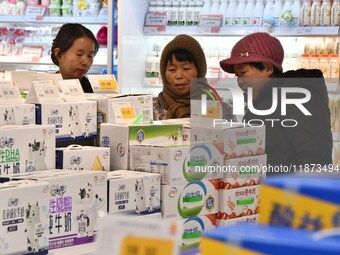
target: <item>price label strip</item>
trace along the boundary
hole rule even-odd
[[[70,79],[68,80],[63,80],[57,81],[58,85],[62,92],[66,101],[68,102],[71,101],[76,101],[85,100],[85,95],[81,86],[79,79]]]
[[[0,81],[0,104],[3,103],[7,103],[5,104],[11,103],[23,104],[23,100],[21,98],[19,90],[15,85],[13,81]]]
[[[219,33],[220,31],[223,19],[223,16],[221,15],[201,15],[200,17],[199,24],[197,30],[198,33]]]
[[[48,80],[46,81],[34,81],[30,89],[26,98],[26,103],[39,103],[37,104],[46,103],[57,103],[62,102],[62,99],[58,89],[58,86],[53,82],[55,81]]]
[[[120,255],[173,255],[174,253],[174,244],[172,240],[165,240],[153,238],[137,237],[132,236],[128,236],[123,239],[121,248]]]
[[[144,32],[147,33],[161,32],[166,30],[167,18],[167,14],[165,13],[161,13],[155,12],[157,13],[146,13],[144,27]]]
[[[120,90],[117,82],[114,75],[88,75],[88,78],[91,84],[92,88],[95,93],[116,93],[114,94],[120,93]]]
[[[136,112],[135,107],[133,102],[112,102],[112,107],[114,115],[114,120],[115,118],[116,123],[121,124],[129,124],[133,122],[136,118]]]

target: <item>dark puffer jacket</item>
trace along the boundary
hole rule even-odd
[[[300,69],[295,71],[289,71],[280,75],[280,77],[271,79],[262,89],[257,99],[253,103],[255,109],[262,110],[270,109],[272,105],[272,88],[278,88],[278,104],[275,112],[266,116],[255,115],[248,110],[244,117],[245,121],[256,119],[261,119],[266,125],[266,148],[268,164],[272,165],[298,166],[302,164],[321,164],[323,165],[332,163],[332,137],[330,121],[330,112],[328,102],[328,97],[326,85],[321,70],[310,70]],[[281,89],[291,87],[304,88],[310,91],[311,99],[302,105],[313,115],[306,116],[294,105],[287,105],[287,112],[284,117],[281,113]],[[296,127],[283,127],[280,122],[286,119],[294,119],[298,123]],[[287,93],[287,98],[304,98],[304,95],[300,93]],[[295,122],[283,122],[284,125],[294,126]],[[272,122],[267,119],[279,119],[279,121]]]

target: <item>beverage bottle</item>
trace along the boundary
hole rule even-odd
[[[320,24],[320,20],[321,4],[321,0],[313,0],[313,2],[311,8],[311,26],[319,26]]]
[[[264,8],[264,4],[263,0],[257,0],[255,6],[253,16],[253,26],[262,26],[263,22]]]
[[[310,0],[304,0],[302,5],[301,10],[300,25],[303,26],[310,26],[311,22],[311,4]]]
[[[330,0],[323,0],[321,7],[320,24],[322,26],[330,26],[331,24],[331,5]]]
[[[340,0],[334,0],[332,5],[331,12],[331,26],[339,26],[340,24]]]
[[[241,23],[245,26],[251,26],[253,23],[253,14],[255,6],[254,1],[255,0],[248,0],[245,8],[243,18],[243,23]]]
[[[237,6],[236,13],[234,21],[234,25],[237,26],[242,26],[243,22],[244,13],[245,7],[246,5],[245,0],[239,0],[239,2]]]

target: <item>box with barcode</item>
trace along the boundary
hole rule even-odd
[[[177,144],[159,143],[148,145],[135,145],[130,147],[131,152],[130,161],[130,169],[138,171],[158,173],[162,175],[162,184],[178,184],[188,182],[200,181],[204,179],[215,179],[223,177],[223,172],[219,170],[217,166],[223,166],[223,154],[216,145],[208,144],[197,144],[183,143]]]
[[[0,184],[0,206],[1,210],[0,239],[0,254],[21,254],[25,255],[40,254],[48,254],[49,224],[49,213],[48,209],[49,189],[49,183],[32,181],[12,181]]]
[[[182,138],[182,124],[161,124],[157,123],[153,124],[133,125],[123,125],[103,123],[100,129],[100,147],[110,147],[110,170],[124,169],[125,170],[129,169],[129,145],[146,144],[161,142],[175,143]]]
[[[117,96],[108,100],[109,112],[108,123],[119,124],[131,124],[137,121],[137,123],[141,124],[145,123],[149,123],[153,121],[153,110],[152,95],[137,95],[123,95]]]
[[[49,182],[49,192],[48,205],[45,209],[49,211],[49,249],[55,249],[87,243],[93,242],[95,234],[97,233],[97,221],[100,216],[106,214],[107,210],[107,176],[106,172],[100,171],[90,171],[84,170],[80,171],[74,170],[61,170],[57,170],[43,171],[31,173],[18,174],[5,177],[0,177],[0,181],[13,180],[35,180]]]
[[[161,198],[161,212],[163,218],[176,219],[190,218],[204,215],[217,213],[219,208],[218,203],[219,203],[218,194],[218,179],[211,180],[205,180],[198,182],[194,182],[175,185],[162,185]]]
[[[71,145],[63,148],[56,148],[56,169],[79,170],[83,170],[106,171],[110,171],[110,150],[109,148],[90,146]]]
[[[260,198],[259,189],[259,185],[252,186],[247,186],[234,189],[224,189],[220,187],[219,194],[219,217],[226,220],[232,219],[240,217],[253,215],[259,213],[259,196]]]
[[[108,213],[123,213],[136,214],[141,215],[159,213],[160,211],[160,174],[136,172],[125,170],[116,170],[108,173]]]
[[[33,104],[20,104],[12,105],[14,104],[9,105],[5,104],[7,105],[0,105],[0,115],[2,116],[0,119],[0,126],[9,125],[22,125],[35,124],[35,105]]]
[[[191,141],[197,141],[207,143],[223,143],[225,159],[230,159],[235,158],[252,156],[257,155],[261,155],[265,154],[265,126],[252,126],[252,127],[243,125],[243,123],[235,123],[232,125],[222,125],[216,124],[215,127],[205,127],[201,125],[191,125],[190,133]]]
[[[91,138],[95,138],[97,133],[97,106],[96,102],[92,101],[81,101],[77,102],[46,103],[36,105],[36,124],[46,124],[55,125],[56,131],[56,137],[58,141],[74,139]]]
[[[55,151],[56,143],[54,126],[50,125],[21,125],[23,126],[15,125],[16,126],[9,125],[0,127],[0,175],[7,175],[15,173],[28,172],[52,169],[55,169]]]

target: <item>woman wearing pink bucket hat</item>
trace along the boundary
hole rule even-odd
[[[309,70],[303,69],[288,71],[283,73],[282,64],[284,57],[284,50],[279,40],[267,33],[257,32],[246,36],[236,43],[231,52],[230,57],[220,62],[221,69],[229,73],[236,73],[239,87],[245,92],[245,99],[248,104],[248,109],[245,113],[244,118],[245,123],[256,123],[266,126],[266,149],[268,166],[287,166],[292,170],[296,167],[313,167],[308,164],[319,164],[323,166],[332,163],[332,138],[330,122],[330,113],[328,105],[328,97],[326,85],[321,71],[316,69]]]

